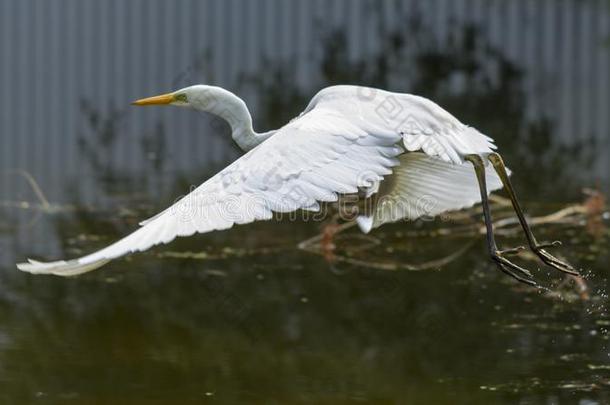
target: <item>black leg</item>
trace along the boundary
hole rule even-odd
[[[497,264],[501,271],[521,282],[533,286],[538,285],[531,279],[532,275],[529,271],[513,263],[504,257],[504,256],[515,252],[522,249],[521,247],[513,249],[509,249],[504,251],[498,250],[493,233],[493,226],[489,204],[486,184],[485,167],[482,158],[478,155],[469,155],[464,158],[473,164],[479,185],[484,216],[486,228],[487,245],[490,257]]]
[[[526,220],[515,193],[511,183],[501,156],[496,153],[492,153],[488,157],[501,180],[511,200],[514,210],[525,233],[529,245],[532,251],[546,264],[560,271],[574,275],[580,275],[571,265],[560,260],[553,256],[544,249],[561,245],[561,241],[556,241],[549,243],[539,243],[535,237],[529,225]]]

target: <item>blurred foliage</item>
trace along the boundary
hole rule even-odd
[[[136,184],[139,189],[158,189],[167,165],[168,152],[164,126],[161,122],[157,122],[153,129],[146,133],[138,136],[128,136],[125,129],[126,109],[109,109],[107,113],[102,113],[87,100],[81,100],[81,109],[85,124],[85,130],[80,133],[78,139],[78,145],[85,168],[95,177],[94,181],[100,197],[112,197],[118,195]],[[139,152],[145,165],[136,175],[127,169],[131,159],[120,161],[116,156],[126,139],[135,138],[139,140]]]
[[[96,107],[86,100],[81,100],[81,109],[87,129],[84,133],[79,134],[78,141],[78,146],[82,154],[87,165],[91,168],[99,183],[109,185],[121,177],[116,171],[118,170],[112,161],[113,149],[121,131],[125,116],[124,111],[111,109],[106,115],[99,112]]]
[[[253,87],[260,96],[259,113],[255,118],[256,124],[264,128],[275,128],[284,124],[303,110],[312,96],[321,88],[336,84],[356,84],[412,93],[430,98],[464,122],[474,126],[494,138],[508,164],[518,168],[515,178],[518,187],[527,190],[528,198],[552,197],[563,200],[579,198],[581,184],[590,184],[591,169],[595,162],[595,139],[589,134],[576,134],[567,144],[555,136],[556,127],[551,118],[543,115],[533,118],[528,117],[528,107],[524,90],[524,78],[528,74],[489,42],[480,28],[473,25],[457,26],[440,42],[422,25],[416,13],[405,14],[405,24],[395,29],[386,29],[380,16],[378,38],[380,45],[376,51],[361,59],[353,60],[348,53],[348,42],[344,31],[329,29],[323,33],[319,69],[319,80],[313,87],[304,89],[297,84],[294,64],[267,65],[263,70],[245,81],[244,85]]]

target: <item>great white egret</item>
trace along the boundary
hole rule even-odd
[[[501,157],[496,153],[493,139],[464,124],[434,102],[422,97],[351,85],[332,86],[319,91],[300,115],[279,129],[263,133],[253,131],[251,116],[244,101],[224,88],[206,85],[194,85],[170,93],[134,101],[135,105],[172,105],[189,107],[218,116],[229,123],[234,141],[247,153],[163,212],[141,223],[139,229],[104,249],[77,259],[44,263],[32,260],[16,265],[21,270],[32,273],[71,276],[91,271],[122,255],[145,250],[155,245],[172,241],[175,237],[226,229],[234,225],[272,218],[272,213],[299,210],[319,210],[320,202],[334,202],[349,195],[363,195],[370,203],[370,209],[359,213],[356,219],[361,231],[366,232],[387,222],[433,215],[482,203],[487,233],[488,253],[503,272],[524,283],[535,285],[530,272],[508,260],[505,256],[525,248],[499,250],[495,243],[487,193],[505,186],[531,249],[546,264],[566,273],[578,274],[573,267],[549,254],[545,249],[560,243],[538,243],[521,210]],[[487,170],[489,161],[495,170]]]

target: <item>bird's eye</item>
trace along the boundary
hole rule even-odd
[[[186,103],[188,102],[186,94],[182,93],[180,94],[175,95],[175,100],[178,101]]]

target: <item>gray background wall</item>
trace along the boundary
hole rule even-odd
[[[79,146],[79,137],[88,136],[93,130],[90,113],[94,111],[102,121],[116,111],[121,118],[111,130],[118,134],[107,150],[107,166],[133,172],[144,171],[155,157],[153,152],[142,152],[142,140],[162,127],[167,158],[162,170],[170,179],[176,173],[223,164],[236,156],[221,127],[211,126],[206,118],[178,109],[138,109],[128,106],[131,100],[201,81],[231,88],[243,96],[257,114],[257,93],[239,84],[243,74],[264,76],[270,66],[286,63],[294,67],[296,84],[307,91],[316,84],[321,56],[319,52],[322,33],[335,28],[345,33],[349,58],[355,62],[379,51],[379,24],[387,28],[415,22],[403,19],[405,14],[417,15],[416,21],[424,27],[440,48],[453,26],[473,21],[488,40],[525,71],[526,111],[532,118],[544,113],[555,121],[555,138],[564,142],[592,135],[601,141],[596,172],[603,180],[609,171],[610,141],[610,33],[609,2],[605,0],[460,0],[394,1],[336,0],[332,1],[234,0],[219,1],[107,0],[0,0],[0,115],[0,169],[25,168],[41,184],[49,199],[59,202],[92,201],[99,197],[89,179],[94,174]],[[22,180],[6,175],[0,184],[1,200],[31,199],[31,192]]]

